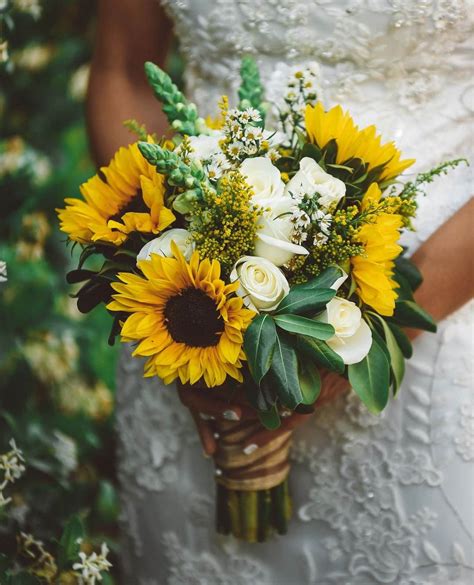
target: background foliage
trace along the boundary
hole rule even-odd
[[[54,209],[62,204],[64,197],[77,195],[79,184],[95,172],[87,152],[83,106],[93,36],[95,1],[50,0],[44,3],[41,17],[36,21],[24,13],[15,18],[15,28],[8,34],[10,62],[0,68],[0,109],[1,129],[0,152],[0,260],[6,261],[9,280],[0,283],[0,453],[8,452],[12,436],[26,457],[26,474],[7,491],[12,501],[0,514],[0,552],[11,560],[18,552],[17,536],[21,531],[31,533],[53,551],[67,521],[73,515],[80,516],[87,528],[87,542],[96,545],[105,540],[115,553],[111,560],[117,566],[117,507],[115,485],[113,419],[113,388],[117,349],[107,346],[110,318],[102,307],[85,317],[78,313],[64,274],[72,263],[70,248],[66,249],[65,238],[58,230]]]

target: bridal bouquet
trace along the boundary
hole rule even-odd
[[[177,380],[184,391],[225,393],[243,392],[258,415],[254,423],[215,422],[220,437],[216,460],[218,530],[251,541],[262,541],[275,531],[284,533],[291,511],[287,482],[291,430],[254,452],[242,452],[242,442],[262,424],[274,430],[293,412],[308,412],[320,394],[322,368],[346,376],[353,390],[372,413],[380,413],[399,389],[412,348],[403,326],[435,331],[435,322],[412,298],[422,278],[398,242],[402,231],[410,228],[417,209],[416,198],[421,185],[457,162],[446,163],[405,183],[399,175],[415,161],[404,159],[393,143],[383,143],[374,125],[360,130],[339,105],[327,111],[319,99],[317,65],[293,70],[278,100],[266,102],[255,62],[243,60],[237,107],[230,107],[226,95],[221,99],[218,117],[203,119],[161,69],[149,62],[145,66],[148,79],[175,133],[171,141],[151,136],[136,121],[127,123],[138,135],[139,141],[118,151],[108,166],[81,187],[82,198],[65,199],[66,207],[58,211],[62,231],[82,247],[78,268],[68,274],[69,283],[84,283],[77,293],[79,310],[87,312],[103,301],[114,318],[110,340],[120,333],[122,341],[134,343],[134,356],[145,357],[144,376],[158,376],[167,384]],[[96,271],[84,266],[96,254],[103,260]]]

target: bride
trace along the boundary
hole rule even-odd
[[[294,515],[288,536],[262,544],[245,544],[215,534],[213,515],[213,465],[202,456],[213,452],[216,439],[200,413],[237,420],[240,407],[197,397],[184,409],[174,388],[141,376],[142,364],[124,350],[118,374],[117,421],[120,442],[119,471],[122,494],[123,547],[121,553],[126,585],[371,585],[468,585],[474,578],[473,536],[474,532],[474,416],[472,394],[472,308],[473,274],[472,183],[468,167],[462,167],[428,187],[426,197],[421,199],[416,232],[405,241],[426,278],[416,300],[440,321],[439,333],[419,335],[399,398],[379,418],[369,414],[336,376],[326,377],[322,402],[318,402],[315,416],[295,417],[292,484]],[[472,34],[474,10],[470,0],[209,0],[164,0],[162,9],[155,0],[102,0],[99,4],[98,32],[89,92],[88,113],[92,147],[98,163],[107,163],[115,150],[132,139],[120,122],[133,117],[160,135],[166,132],[166,123],[142,73],[145,59],[164,64],[170,42],[172,21],[185,58],[187,93],[204,115],[213,114],[220,96],[236,94],[240,58],[249,54],[257,59],[266,86],[276,93],[289,68],[316,60],[321,66],[323,99],[327,107],[337,102],[349,109],[360,126],[375,122],[385,139],[394,139],[407,156],[418,156],[417,170],[426,170],[440,161],[461,156],[474,160],[471,137],[474,99]],[[252,441],[258,449],[269,437],[265,431]]]

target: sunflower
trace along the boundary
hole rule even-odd
[[[179,377],[182,383],[195,383],[203,377],[207,387],[220,386],[228,376],[242,382],[241,366],[245,356],[242,348],[244,331],[255,314],[244,307],[242,299],[233,295],[239,283],[227,284],[220,278],[220,265],[218,261],[200,260],[199,253],[195,251],[188,264],[176,245],[172,242],[173,259],[155,255],[148,261],[142,261],[138,264],[145,277],[126,273],[119,273],[118,277],[123,282],[111,284],[117,293],[107,307],[111,310],[131,313],[122,326],[121,337],[124,342],[139,341],[133,355],[148,357],[145,367],[145,377],[157,375],[168,384]]]
[[[119,246],[128,238],[129,234],[136,231],[144,233],[157,234],[171,224],[176,219],[171,210],[165,207],[164,202],[165,187],[164,177],[156,172],[155,168],[146,161],[139,151],[137,143],[120,148],[108,166],[100,169],[105,180],[97,174],[79,188],[84,199],[66,198],[66,208],[57,210],[60,221],[60,229],[68,234],[71,240],[86,244],[99,241],[106,242]]]
[[[336,164],[341,165],[353,159],[361,159],[367,166],[366,171],[381,169],[377,180],[382,181],[393,179],[414,163],[414,159],[400,160],[401,153],[392,142],[381,145],[381,136],[376,134],[377,128],[373,125],[360,130],[348,112],[344,112],[339,105],[325,112],[322,103],[318,102],[315,106],[307,105],[306,110],[306,128],[309,140],[322,150],[334,139],[337,145]]]
[[[402,247],[397,244],[403,222],[401,216],[397,214],[379,213],[373,223],[367,223],[358,230],[356,238],[365,248],[364,254],[351,259],[353,276],[357,286],[357,292],[362,301],[376,310],[379,314],[387,316],[393,315],[397,293],[395,289],[399,286],[392,278],[395,258],[402,252]],[[370,205],[378,203],[381,198],[381,192],[378,186],[374,183],[364,196],[361,207],[366,210]]]

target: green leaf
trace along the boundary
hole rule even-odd
[[[395,381],[395,385],[394,394],[396,394],[402,382],[405,372],[405,361],[401,350],[389,326],[381,316],[379,320],[382,325],[386,343],[386,346],[390,355],[390,365]]]
[[[80,548],[79,540],[84,538],[84,528],[82,522],[79,517],[73,516],[67,523],[62,534],[59,545],[59,554],[58,561],[60,568],[65,568],[70,563],[77,559]]]
[[[9,585],[41,585],[41,581],[38,578],[31,574],[26,572],[27,571],[22,571],[22,572],[10,577],[9,581]]]
[[[370,412],[375,413],[381,412],[385,407],[388,401],[389,393],[390,378],[389,363],[383,350],[375,340],[374,338],[368,355],[360,363],[348,365],[348,375],[350,384]]]
[[[413,348],[411,343],[408,337],[405,332],[396,325],[392,323],[388,322],[387,323],[399,346],[402,352],[403,356],[407,359],[411,358],[413,354]]]
[[[411,289],[414,291],[420,286],[423,281],[423,277],[421,273],[414,263],[410,260],[404,256],[400,256],[395,260],[395,264],[398,271],[403,275],[410,285]]]
[[[261,314],[254,319],[246,331],[244,338],[244,350],[246,354],[250,370],[255,381],[259,384],[270,368],[271,363],[277,337],[275,324],[272,317],[267,314]]]
[[[297,352],[302,354],[320,366],[339,373],[343,373],[345,368],[342,358],[335,352],[323,341],[318,340],[305,336],[297,335]]]
[[[261,410],[259,413],[259,418],[262,424],[266,429],[270,430],[274,430],[278,429],[281,423],[279,413],[277,408],[274,404],[270,410],[262,412]]]
[[[320,149],[315,145],[310,143],[305,143],[301,150],[301,158],[307,157],[311,158],[317,162],[320,162],[322,158],[322,153]]]
[[[321,380],[319,372],[315,365],[306,360],[299,360],[299,376],[300,388],[303,395],[303,399],[302,403],[306,405],[312,405],[318,399],[321,389]]]
[[[318,339],[325,340],[334,336],[334,329],[330,324],[321,322],[302,316],[287,314],[289,315],[276,315],[274,319],[278,327],[292,333],[304,335]]]
[[[325,308],[327,304],[335,295],[337,291],[327,288],[315,289],[301,288],[305,285],[297,285],[291,289],[287,296],[282,300],[277,309],[277,314],[296,314],[315,313]]]
[[[402,300],[407,300],[412,301],[414,300],[413,295],[413,291],[411,286],[409,282],[402,273],[396,269],[394,270],[393,279],[398,283],[397,292],[398,295],[397,300],[401,301]]]
[[[313,290],[317,288],[322,289],[326,289],[331,287],[337,280],[343,276],[344,272],[341,267],[334,265],[325,269],[321,274],[305,283],[296,286],[292,289],[305,290]]]
[[[284,336],[277,335],[270,371],[275,382],[278,395],[283,405],[293,409],[304,400],[299,384],[297,355],[295,350]]]
[[[398,325],[415,328],[435,333],[438,327],[432,317],[423,309],[413,301],[402,300],[396,302],[395,312],[392,320]]]

